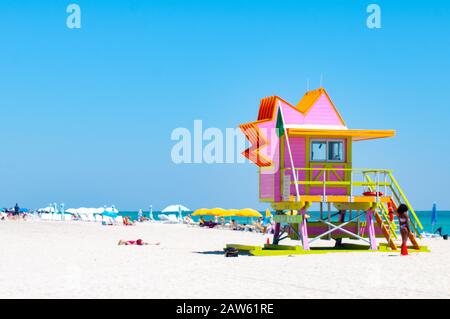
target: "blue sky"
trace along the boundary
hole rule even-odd
[[[204,127],[233,127],[256,118],[260,98],[276,94],[296,104],[305,91],[307,78],[311,88],[317,87],[322,73],[324,85],[350,128],[397,129],[398,135],[392,139],[356,143],[354,147],[353,167],[391,168],[416,209],[427,209],[437,200],[439,208],[450,208],[447,186],[450,176],[447,160],[450,156],[449,141],[450,2],[444,1],[375,1],[382,9],[382,29],[372,30],[366,27],[368,1],[80,1],[0,1],[0,107],[2,155],[0,159],[0,206],[13,206],[16,201],[24,207],[41,207],[50,202],[64,202],[66,207],[115,205],[123,210],[145,208],[152,203],[157,210],[176,201],[190,207],[267,207],[258,203],[257,170],[253,164],[195,164],[175,165],[170,158],[172,130],[177,127],[192,128],[194,119],[202,119]],[[81,8],[82,29],[75,30],[66,28],[66,6],[76,2]]]

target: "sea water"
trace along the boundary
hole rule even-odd
[[[446,234],[450,233],[450,211],[438,211],[437,216],[438,214],[437,222],[434,227],[434,230],[442,226],[442,234]],[[431,217],[431,211],[415,211],[418,217],[423,225],[424,231],[428,232],[432,232]],[[242,224],[250,224],[257,219],[254,218],[238,217],[233,217],[237,223]],[[138,212],[134,211],[121,211],[119,214],[122,216],[129,216],[133,220],[137,220],[138,216]],[[156,220],[160,220],[158,215],[165,214],[154,210],[153,215]],[[318,216],[319,212],[313,212],[307,212],[313,217]],[[214,222],[214,217],[209,216],[205,216],[205,220],[213,220]],[[192,212],[182,212],[182,218],[189,214],[192,214]],[[149,211],[143,212],[143,216],[149,218]],[[331,221],[336,221],[338,217],[336,215]],[[194,221],[198,221],[199,217],[193,217]],[[265,217],[265,211],[261,211],[262,216]],[[229,217],[225,217],[227,223],[231,218]],[[179,214],[174,212],[173,214],[177,215]],[[334,214],[337,212],[333,212],[330,214]]]

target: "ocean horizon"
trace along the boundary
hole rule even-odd
[[[450,230],[450,211],[446,210],[441,210],[443,211],[438,211],[438,217],[436,225],[434,227],[434,232],[437,228],[442,227],[442,233],[444,234]],[[424,227],[424,231],[428,232],[432,232],[431,217],[431,211],[416,211],[417,215]],[[238,223],[243,224],[249,224],[253,222],[257,218],[237,217],[225,217],[226,221],[228,221],[231,219],[235,219]],[[138,220],[138,211],[119,211],[119,215],[124,216],[129,216],[131,220]],[[172,214],[179,215],[175,212],[167,213],[163,213],[160,211],[153,211],[153,216],[155,220],[160,220],[159,215],[162,214]],[[311,211],[307,213],[314,218],[314,217],[319,215],[319,211]],[[143,217],[149,217],[150,213],[149,211],[143,211]],[[214,216],[205,216],[205,220],[214,220]],[[190,211],[188,212],[182,212],[182,217],[183,217],[194,212]],[[196,216],[193,216],[194,221],[198,221],[200,217]],[[265,211],[260,211],[263,217],[265,216]],[[335,216],[331,221],[336,221],[338,216]],[[333,211],[332,214],[337,212]]]

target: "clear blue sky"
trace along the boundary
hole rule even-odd
[[[256,119],[260,97],[276,94],[295,104],[302,97],[309,77],[311,88],[317,87],[322,73],[325,86],[350,128],[397,129],[398,135],[393,139],[357,143],[354,147],[354,167],[392,168],[416,209],[428,209],[435,200],[441,209],[450,208],[448,192],[449,171],[450,65],[450,1],[374,1],[382,8],[382,29],[372,31],[366,27],[366,8],[370,1],[145,1],[78,1],[0,1],[0,117],[2,124],[0,131],[0,206],[42,207],[51,202],[64,202],[66,207],[114,205],[123,210],[145,208],[152,203],[157,210],[171,203],[182,203],[189,207],[267,207],[258,203],[256,167],[252,164],[176,165],[170,160],[171,132],[176,127],[192,128],[194,119],[203,119],[204,126],[226,128]],[[74,31],[66,27],[66,7],[70,2],[79,4],[82,11],[82,28]]]

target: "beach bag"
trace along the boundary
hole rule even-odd
[[[225,257],[238,257],[239,253],[238,249],[237,249],[233,247],[229,247],[225,249]]]

